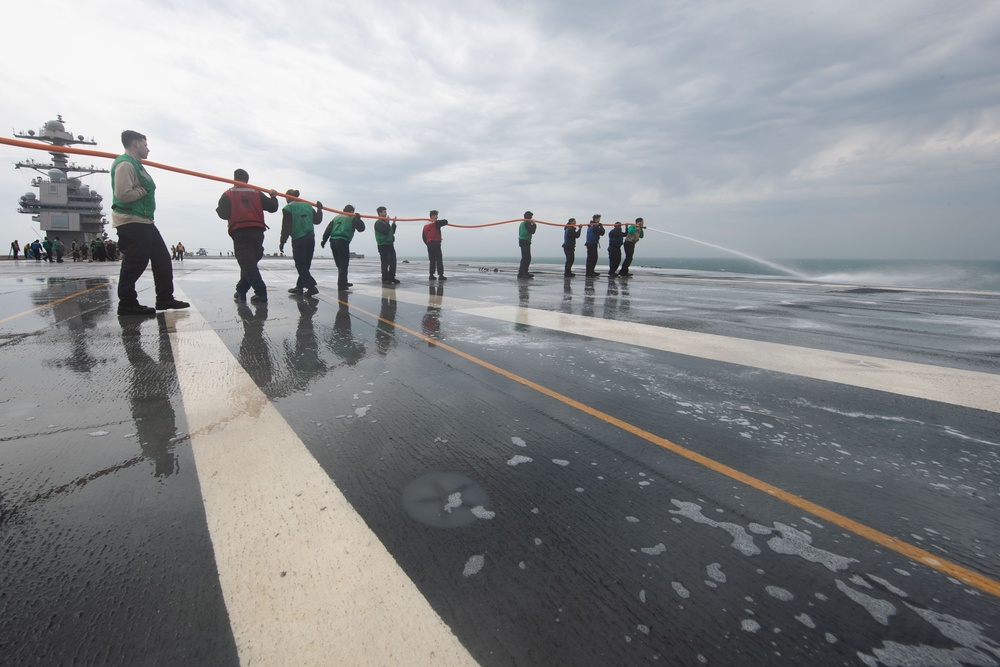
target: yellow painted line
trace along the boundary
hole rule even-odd
[[[106,287],[113,284],[109,282],[89,288],[71,295],[58,299],[54,301],[8,317],[0,319],[0,325],[26,315],[45,309],[49,308],[87,293],[100,288]]]
[[[337,301],[376,320],[384,322],[419,339],[455,354],[471,362],[623,430],[716,472],[781,500],[908,558],[961,581],[993,596],[1000,597],[1000,582],[945,559],[909,543],[875,529],[748,474],[742,472],[620,419],[476,357],[463,351],[351,304],[332,297]]]
[[[967,370],[812,348],[697,332],[631,322],[623,322],[525,307],[490,304],[463,299],[448,298],[441,306],[452,312],[586,336],[600,340],[674,353],[792,375],[1000,413],[1000,374]],[[398,294],[396,299],[415,304],[425,303],[427,296],[410,293]],[[373,288],[358,290],[372,296],[380,295]]]
[[[240,661],[244,665],[475,665],[474,660],[267,397],[252,380],[196,308],[163,313],[168,326],[195,465],[220,582]]]

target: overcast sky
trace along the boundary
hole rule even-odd
[[[300,189],[303,197],[372,214],[379,204],[400,217],[420,217],[434,207],[453,223],[472,224],[515,218],[530,208],[538,219],[559,222],[601,213],[605,222],[644,217],[650,228],[699,239],[761,257],[996,259],[1000,256],[1000,1],[731,1],[691,0],[405,2],[396,0],[288,2],[190,0],[55,2],[42,0],[5,7],[0,77],[3,135],[35,129],[62,113],[68,132],[96,138],[98,150],[121,152],[120,131],[132,128],[148,135],[151,160],[224,176],[242,166],[257,186]],[[158,225],[168,242],[223,251],[232,246],[214,209],[223,184],[155,170]],[[12,167],[17,160],[49,158],[47,154],[0,145],[0,197],[7,236],[27,241],[32,220],[15,209],[35,172]],[[444,257],[518,255],[516,224],[482,230],[445,229]],[[636,256],[707,256],[718,252],[665,234],[648,233]],[[536,256],[561,256],[561,230],[540,226],[533,248]],[[417,222],[397,233],[400,256],[423,255]],[[110,207],[110,178],[98,174],[87,179]],[[357,252],[376,253],[370,229],[352,244]],[[273,215],[267,251],[276,250],[280,217]]]

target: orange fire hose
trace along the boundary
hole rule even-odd
[[[16,147],[49,152],[63,153],[113,159],[119,154],[67,146],[60,146],[8,138],[0,136],[0,143]],[[243,185],[268,193],[273,189],[248,183],[241,183],[232,179],[213,175],[144,159],[142,164],[160,169],[203,179],[238,185]],[[522,218],[470,225],[449,223],[449,227],[469,229],[481,228],[522,222]],[[391,220],[398,222],[426,222],[431,218],[401,218],[395,217]],[[301,198],[279,193],[280,197],[305,202],[315,207],[315,202]],[[532,220],[539,224],[567,228],[567,224],[537,220]],[[325,206],[321,209],[340,215],[350,215],[349,213]],[[362,218],[378,219],[378,216],[361,214]]]

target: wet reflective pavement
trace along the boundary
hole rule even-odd
[[[117,264],[0,263],[3,383],[0,408],[0,664],[716,664],[1000,665],[1000,354],[1000,294],[891,289],[638,269],[633,279],[564,280],[553,268],[519,283],[513,267],[446,264],[448,282],[428,282],[423,262],[400,265],[401,286],[383,290],[371,259],[352,262],[352,291],[338,294],[332,261],[317,260],[320,298],[291,297],[292,261],[266,258],[261,265],[270,289],[268,304],[234,303],[235,261],[201,259],[175,265],[175,284],[193,308],[142,320],[115,315]],[[140,300],[153,301],[148,273],[140,284]]]

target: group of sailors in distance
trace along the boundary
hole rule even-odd
[[[585,277],[597,277],[602,274],[596,271],[600,238],[607,233],[609,264],[608,278],[632,276],[629,270],[632,262],[636,243],[644,237],[644,220],[640,217],[636,218],[634,223],[623,227],[623,222],[615,222],[611,230],[607,231],[602,223],[600,214],[594,214],[590,222],[585,225],[578,225],[575,218],[570,218],[565,226],[563,236],[563,248],[565,256],[564,277],[571,278],[577,276],[572,270],[575,259],[576,243],[586,228],[584,243],[587,251]],[[537,223],[533,221],[533,213],[526,210],[519,228],[519,242],[521,257],[517,279],[530,279],[534,277],[529,271],[531,259],[531,242],[537,228]],[[621,260],[624,249],[624,261]]]
[[[219,217],[228,221],[230,234],[234,243],[234,253],[241,267],[241,276],[234,298],[242,301],[251,288],[255,291],[250,301],[266,301],[266,288],[256,264],[263,255],[264,212],[277,212],[280,205],[276,190],[266,193],[247,184],[249,177],[245,170],[236,170],[233,177],[237,184],[222,194],[216,211]],[[572,279],[576,245],[586,229],[584,244],[587,250],[586,277],[597,277],[598,250],[601,237],[608,236],[609,277],[629,277],[636,243],[644,236],[644,222],[641,217],[626,226],[617,221],[609,231],[601,222],[601,215],[596,213],[586,225],[579,225],[572,217],[564,227],[563,246],[565,257],[564,276]],[[283,253],[289,239],[298,276],[295,286],[287,290],[292,294],[312,296],[318,293],[317,283],[310,270],[315,248],[315,228],[323,222],[323,204],[319,201],[312,205],[299,199],[299,190],[286,190],[278,250]],[[355,234],[366,230],[366,222],[350,203],[326,225],[321,237],[320,248],[329,243],[338,272],[338,290],[343,291],[351,287],[348,276],[351,255],[350,246]],[[390,219],[385,206],[378,206],[373,228],[380,261],[382,285],[393,286],[400,282],[396,277],[397,260],[395,246],[396,218]],[[445,280],[442,250],[442,230],[449,220],[440,218],[438,210],[431,210],[422,231],[422,239],[427,249],[429,265],[429,281]],[[532,238],[538,229],[532,211],[525,211],[519,226],[518,239],[521,255],[517,277],[524,281],[535,276],[530,272]]]
[[[636,243],[644,237],[644,220],[639,216],[633,224],[614,223],[609,232],[601,222],[601,215],[596,213],[586,225],[578,225],[575,218],[570,218],[564,227],[562,247],[565,255],[564,278],[577,277],[572,270],[575,259],[576,244],[586,230],[584,241],[587,252],[585,277],[597,277],[602,274],[596,270],[601,236],[608,236],[609,278],[629,276]],[[314,247],[312,227],[322,222],[322,205],[317,201],[315,209],[303,202],[291,202],[284,207],[281,238],[279,248],[283,253],[285,241],[291,236],[293,254],[299,273],[299,282],[289,292],[315,294],[315,281],[308,273]],[[345,290],[352,286],[347,277],[350,254],[349,245],[355,233],[366,230],[364,221],[351,205],[346,205],[343,214],[336,216],[327,226],[322,236],[321,247],[329,240],[338,272],[338,289]],[[391,286],[400,283],[396,276],[395,234],[397,230],[396,220],[388,218],[386,207],[380,205],[374,225],[375,238],[380,258],[380,266],[383,285]],[[447,219],[440,219],[438,210],[431,210],[422,231],[422,239],[427,249],[429,264],[429,280],[445,280],[442,251],[442,228],[448,225]],[[525,211],[518,229],[518,240],[521,256],[517,276],[521,280],[533,279],[534,275],[530,271],[532,239],[538,228],[531,211]],[[300,239],[301,252],[296,252],[296,238]],[[299,192],[291,189],[287,194],[297,197]]]
[[[243,272],[234,298],[241,301],[251,288],[256,292],[251,300],[266,300],[265,286],[256,265],[263,254],[263,216],[265,211],[276,212],[279,206],[278,193],[273,190],[267,194],[248,185],[238,184],[221,195],[217,214],[229,222],[229,232],[234,242],[234,252]],[[576,245],[586,229],[584,244],[587,250],[585,277],[601,276],[596,270],[600,240],[604,235],[608,237],[609,278],[629,276],[636,243],[644,237],[644,222],[641,217],[626,226],[617,221],[609,231],[601,222],[601,215],[596,213],[586,225],[578,225],[574,217],[564,227],[562,247],[565,255],[564,277],[572,279]],[[323,206],[319,200],[314,205],[298,200],[299,190],[291,189],[285,192],[286,203],[283,207],[279,251],[284,253],[286,242],[291,241],[292,254],[298,274],[296,285],[288,290],[291,294],[313,295],[319,291],[310,270],[315,248],[315,227],[323,222]],[[348,290],[353,284],[348,280],[351,243],[356,233],[366,231],[365,221],[352,205],[348,205],[325,226],[319,245],[324,248],[328,241],[338,272],[338,291]],[[396,277],[397,260],[395,248],[396,218],[390,219],[385,206],[379,206],[373,228],[380,261],[382,285],[391,286],[400,282]],[[439,218],[439,211],[431,210],[422,231],[422,239],[427,249],[429,265],[429,280],[445,280],[442,250],[442,228],[448,225],[448,220]],[[525,281],[534,277],[530,271],[532,238],[538,229],[532,211],[525,211],[519,226],[518,239],[521,255],[517,277]],[[246,184],[249,178],[244,170],[236,170],[234,180]]]

